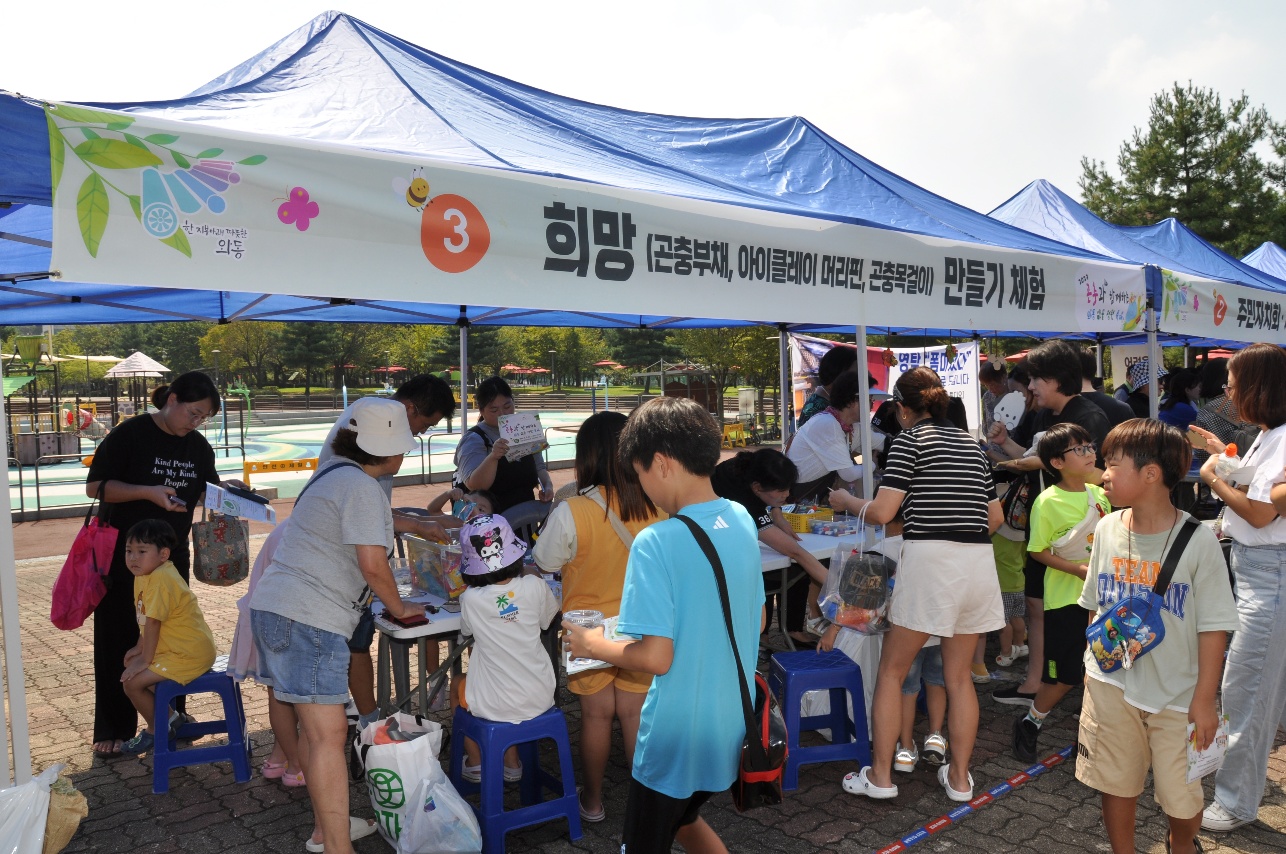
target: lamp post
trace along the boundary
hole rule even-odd
[[[551,391],[553,390],[556,382],[556,355],[557,351],[551,348],[548,352],[551,357]]]
[[[215,382],[216,388],[221,390],[220,379],[219,356],[221,351],[218,348],[211,351],[214,358],[215,376]]]
[[[385,350],[384,354],[386,358],[386,369],[385,380],[386,390],[391,390],[392,385],[391,382],[391,358],[390,351]]]

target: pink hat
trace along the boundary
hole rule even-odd
[[[514,563],[522,560],[527,550],[526,543],[515,535],[505,517],[498,515],[484,515],[473,518],[461,528],[460,537],[462,560],[461,572],[466,575],[485,575],[507,567]]]

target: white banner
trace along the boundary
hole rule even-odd
[[[1286,311],[1286,295],[1188,275],[1162,269],[1164,295],[1159,322],[1160,332],[1197,338],[1224,339],[1236,341],[1286,343],[1286,337],[1283,333],[1283,315]]]
[[[1129,368],[1137,362],[1146,359],[1148,355],[1148,345],[1112,345],[1110,349],[1111,361],[1111,376],[1104,379],[1112,384],[1104,389],[1107,393],[1112,394],[1115,388],[1127,382]]]
[[[1070,331],[1087,327],[1076,311],[1088,283],[1109,282],[1124,293],[1143,288],[1143,271],[1137,267],[996,248],[654,193],[440,162],[232,132],[203,133],[190,124],[54,104],[48,111],[54,188],[54,267],[69,280],[219,290],[286,292],[338,299],[372,299],[759,320],[971,329]]]
[[[949,394],[964,401],[969,430],[977,435],[981,418],[981,392],[978,377],[979,367],[979,348],[977,342],[969,341],[953,345],[954,350],[952,357],[948,359],[947,346],[920,348],[893,348],[898,364],[889,367],[888,380],[890,390],[901,375],[915,367],[926,366],[937,372]]]

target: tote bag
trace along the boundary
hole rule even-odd
[[[107,587],[107,578],[119,533],[118,529],[109,526],[101,517],[94,514],[95,507],[101,501],[105,482],[100,482],[97,496],[87,511],[83,525],[77,535],[53,588],[50,619],[56,627],[63,630],[72,630],[81,627],[88,616],[94,611],[105,595]]]

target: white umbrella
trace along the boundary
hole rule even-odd
[[[129,377],[162,377],[164,373],[169,373],[170,369],[152,359],[142,352],[135,352],[125,359],[107,371],[104,376],[108,378]]]

